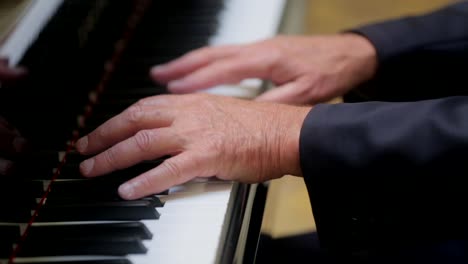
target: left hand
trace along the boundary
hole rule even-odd
[[[108,121],[86,136],[77,141],[76,146],[78,151],[86,155],[100,153],[80,164],[80,169],[84,176],[93,177],[131,166],[145,160],[151,160],[168,155],[172,156],[157,167],[131,180],[119,187],[119,193],[123,199],[135,199],[163,191],[173,186],[184,183],[194,178],[216,176],[221,179],[239,181],[249,183],[260,182],[280,177],[286,174],[301,175],[299,159],[299,137],[302,124],[310,108],[249,101],[205,94],[191,94],[187,95],[167,95],[151,97],[142,100]]]
[[[336,97],[341,96],[356,86],[373,77],[377,69],[378,63],[375,46],[365,37],[352,33],[317,36],[279,36],[269,39],[248,44],[206,47],[195,50],[177,59],[153,68],[150,74],[156,82],[167,83],[169,90],[174,93],[187,93],[211,87],[218,84],[235,83],[247,78],[258,78],[270,80],[278,87],[260,95],[254,100],[293,104],[314,104],[327,101]]]

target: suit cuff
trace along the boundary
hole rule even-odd
[[[389,21],[365,26],[347,31],[353,33],[358,34],[368,39],[374,46],[377,52],[377,56],[379,63],[383,63],[392,58],[396,57],[412,51],[419,45],[414,40],[414,29],[411,25],[415,22],[413,17],[410,17],[402,19]]]

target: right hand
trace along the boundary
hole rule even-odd
[[[166,156],[172,156],[159,165],[122,185],[118,190],[123,199],[135,199],[166,190],[171,187],[188,181],[197,177],[208,177],[215,176],[223,180],[232,180],[250,183],[261,182],[281,177],[287,174],[302,175],[299,156],[299,145],[300,131],[305,118],[311,108],[269,103],[262,103],[206,94],[190,94],[188,95],[161,95],[143,99],[120,114],[106,122],[88,135],[77,141],[76,147],[79,152],[85,155],[97,155],[81,163],[80,168],[85,177],[94,177],[131,166],[145,160],[152,160]]]
[[[225,83],[236,83],[247,78],[259,78],[272,80],[278,87],[259,96],[256,100],[285,103],[302,104],[307,104],[323,102],[344,94],[352,88],[369,79],[374,75],[377,67],[376,49],[366,38],[352,33],[338,34],[340,35],[302,37],[282,36],[251,44],[202,48],[191,52],[180,58],[165,64],[152,68],[151,75],[157,82],[168,83],[168,89],[174,93],[187,93]]]

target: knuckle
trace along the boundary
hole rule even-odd
[[[109,169],[117,169],[118,165],[116,161],[116,154],[114,148],[111,148],[109,149],[103,153],[103,157],[106,164]]]
[[[144,186],[145,189],[153,189],[154,185],[154,183],[151,176],[148,174],[144,174],[142,175],[141,175],[139,180],[142,186]]]
[[[150,152],[152,148],[153,135],[152,131],[148,130],[141,130],[143,131],[139,131],[134,137],[135,142],[140,151],[146,152]]]
[[[174,178],[177,183],[183,182],[182,181],[182,175],[181,170],[178,164],[170,160],[165,160],[161,165],[163,169],[167,172],[167,174]]]
[[[275,63],[281,61],[283,57],[284,52],[282,48],[279,46],[270,46],[268,52],[267,52],[269,56],[268,57],[271,63]]]
[[[106,139],[108,136],[107,129],[103,129],[99,128],[95,130],[90,136],[97,142],[101,141],[102,139]]]
[[[127,111],[126,116],[128,122],[133,123],[139,123],[143,118],[145,112],[143,110],[141,104],[139,104],[137,103],[129,108]]]

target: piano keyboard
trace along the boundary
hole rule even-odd
[[[8,56],[12,65],[25,65],[29,70],[28,78],[11,87],[1,87],[0,92],[1,114],[13,123],[28,140],[29,152],[20,160],[14,177],[6,178],[3,184],[6,190],[0,194],[0,263],[224,263],[243,262],[242,249],[246,242],[239,238],[240,233],[248,230],[249,205],[255,196],[255,187],[210,179],[191,182],[137,201],[122,201],[117,194],[117,185],[158,164],[160,160],[144,162],[133,167],[94,179],[82,179],[77,166],[83,158],[74,152],[72,146],[75,139],[94,128],[141,98],[167,92],[164,86],[152,83],[148,75],[150,67],[177,57],[192,49],[206,45],[246,42],[268,37],[275,34],[284,1],[266,0],[250,3],[245,0],[199,0],[187,1],[183,4],[164,1],[136,0],[132,1],[84,0],[80,1],[36,0],[27,15],[0,50],[0,54]],[[207,92],[246,97],[253,97],[260,89],[260,81],[249,80],[238,87],[226,86],[214,87]],[[255,28],[255,32],[241,33],[247,28]],[[269,19],[257,19],[260,15]]]

